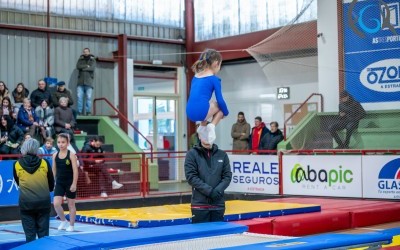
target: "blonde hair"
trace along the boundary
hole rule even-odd
[[[193,64],[192,69],[194,73],[197,73],[203,71],[207,68],[209,67],[215,62],[221,63],[222,61],[222,57],[220,53],[214,49],[208,49],[204,50],[197,61]]]

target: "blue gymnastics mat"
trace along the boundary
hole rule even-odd
[[[276,242],[261,243],[237,246],[233,247],[221,248],[217,248],[220,250],[244,250],[242,249],[251,250],[264,250],[268,249],[295,250],[313,250],[337,248],[343,248],[347,249],[349,247],[353,248],[357,247],[381,245],[384,244],[388,244],[392,242],[392,235],[387,233],[381,232],[371,232],[373,233],[355,234],[328,234],[311,236],[299,238],[275,241]]]
[[[21,246],[13,248],[17,250],[27,250],[38,249],[43,250],[47,249],[58,250],[72,250],[83,249],[88,250],[118,248],[171,241],[192,239],[202,237],[219,236],[229,234],[237,234],[245,232],[248,228],[244,226],[232,223],[220,222],[215,222],[211,223],[191,224],[185,225],[169,226],[154,228],[149,228],[129,229],[116,231],[93,233],[65,235],[45,237]]]
[[[22,226],[21,222],[16,223],[4,223],[0,224],[0,250],[10,249],[21,245],[25,243],[25,235]],[[50,230],[49,232],[50,236],[71,235],[87,233],[94,233],[116,231],[129,230],[131,229],[96,225],[91,224],[79,223],[75,223],[75,232],[69,233],[65,231],[58,231],[57,228],[60,222],[59,220],[51,219],[50,222]]]

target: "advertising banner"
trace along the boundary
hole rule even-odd
[[[367,0],[363,1],[359,0],[344,1],[343,7],[344,57],[345,88],[355,99],[362,103],[391,102],[400,100],[400,2],[397,0]]]
[[[324,196],[343,197],[361,197],[362,193],[361,156],[341,156],[337,155],[333,156],[309,155],[283,155],[283,186],[284,194],[299,195]]]
[[[366,198],[393,199],[400,199],[400,156],[387,156],[364,156],[362,160],[363,170],[363,197]]]
[[[229,192],[251,193],[274,194],[279,194],[279,172],[278,157],[275,155],[229,155],[231,169],[233,174],[231,183],[226,191]]]
[[[19,194],[18,187],[13,177],[13,166],[15,161],[13,160],[2,160],[4,161],[0,161],[0,206],[17,205],[18,205]]]

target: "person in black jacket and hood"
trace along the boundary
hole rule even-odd
[[[22,224],[26,238],[26,243],[35,240],[37,235],[40,238],[49,235],[49,222],[51,207],[50,193],[54,188],[54,179],[51,166],[47,160],[39,158],[36,154],[40,145],[38,141],[34,139],[28,139],[23,144],[21,148],[22,157],[14,163],[13,173],[15,181],[19,187],[19,204]]]
[[[3,115],[0,119],[0,154],[19,154],[20,152],[20,147],[24,139],[24,134],[22,130],[16,125],[14,123],[12,119],[9,115]]]
[[[192,223],[197,223],[219,221],[223,221],[224,218],[225,208],[224,192],[231,182],[232,176],[228,155],[223,151],[218,149],[216,144],[211,145],[201,141],[198,146],[197,144],[187,153],[184,164],[185,170],[185,175],[188,182],[192,187],[191,209],[192,213]]]
[[[342,91],[340,94],[339,112],[339,116],[336,122],[329,126],[329,131],[337,143],[338,144],[337,148],[342,149],[349,149],[350,138],[353,132],[357,130],[359,123],[359,121],[365,117],[366,113],[364,109],[361,104],[354,99],[347,91]],[[344,143],[338,135],[336,131],[346,129],[346,135]]]

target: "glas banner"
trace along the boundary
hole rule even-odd
[[[352,0],[354,1],[345,0],[343,4],[344,60],[345,88],[355,99],[362,103],[384,103],[396,101],[400,101],[400,4],[399,0]]]
[[[385,156],[363,156],[362,160],[363,172],[363,198],[395,199],[400,199],[400,156],[393,156],[387,155]]]

